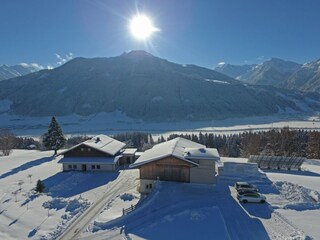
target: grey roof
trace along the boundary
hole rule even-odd
[[[108,136],[104,135],[98,135],[94,137],[81,143],[74,146],[60,153],[59,155],[65,155],[63,154],[81,145],[85,145],[87,146],[95,149],[113,156],[119,152],[126,144],[112,138]]]
[[[69,163],[94,164],[116,164],[120,157],[122,157],[122,155],[117,155],[119,156],[107,158],[103,157],[65,157],[58,161],[58,163],[64,163],[68,164]]]
[[[163,143],[161,143],[156,145],[152,148],[144,152],[136,161],[136,162],[130,165],[131,168],[137,167],[166,157],[172,156],[197,166],[199,165],[191,160],[194,159],[202,159],[219,160],[220,158],[218,153],[216,149],[210,148],[205,148],[207,146],[179,137]]]
[[[125,154],[131,155],[135,154],[137,152],[137,148],[125,148],[122,153],[122,154],[127,155]]]

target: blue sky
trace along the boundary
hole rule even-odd
[[[0,7],[0,64],[6,64],[11,65],[23,62],[40,64],[44,66],[56,66],[64,61],[73,57],[111,57],[135,49],[144,49],[155,55],[181,64],[190,63],[206,67],[212,67],[222,61],[236,64],[253,63],[260,62],[272,57],[277,57],[302,63],[320,58],[320,1],[316,0],[179,0],[164,0],[158,1],[110,0],[106,1],[90,0],[57,0],[53,1],[41,0],[2,0]],[[150,16],[155,26],[161,30],[149,39],[147,44],[138,41],[132,37],[128,29],[129,21],[137,12],[144,13]],[[61,57],[59,61],[57,54]]]

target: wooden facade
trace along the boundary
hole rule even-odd
[[[190,169],[193,165],[189,163],[179,159],[172,156],[171,156],[140,166],[140,179],[158,180],[156,179],[160,178],[158,179],[164,181],[189,182],[190,182]]]
[[[108,154],[93,148],[91,148],[88,146],[84,144],[79,145],[79,146],[64,153],[64,157],[112,157],[112,156]]]

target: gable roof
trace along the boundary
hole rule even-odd
[[[126,144],[112,138],[108,136],[104,135],[101,134],[94,137],[76,145],[60,153],[59,155],[63,155],[67,152],[78,147],[78,146],[85,145],[89,147],[93,148],[97,150],[108,154],[112,156],[113,156],[119,152]]]
[[[211,148],[207,149],[205,145],[199,144],[189,140],[179,137],[169,141],[158,144],[154,146],[150,149],[144,152],[136,161],[136,162],[130,165],[131,168],[137,167],[166,157],[172,156],[192,164],[193,165],[197,166],[200,165],[192,161],[192,159],[208,159],[217,160],[220,158],[218,153],[216,149]],[[205,149],[205,151],[201,151],[198,149]]]

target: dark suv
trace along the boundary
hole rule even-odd
[[[249,190],[253,191],[258,192],[258,189],[253,185],[246,182],[236,182],[235,187],[238,192],[241,190]]]

